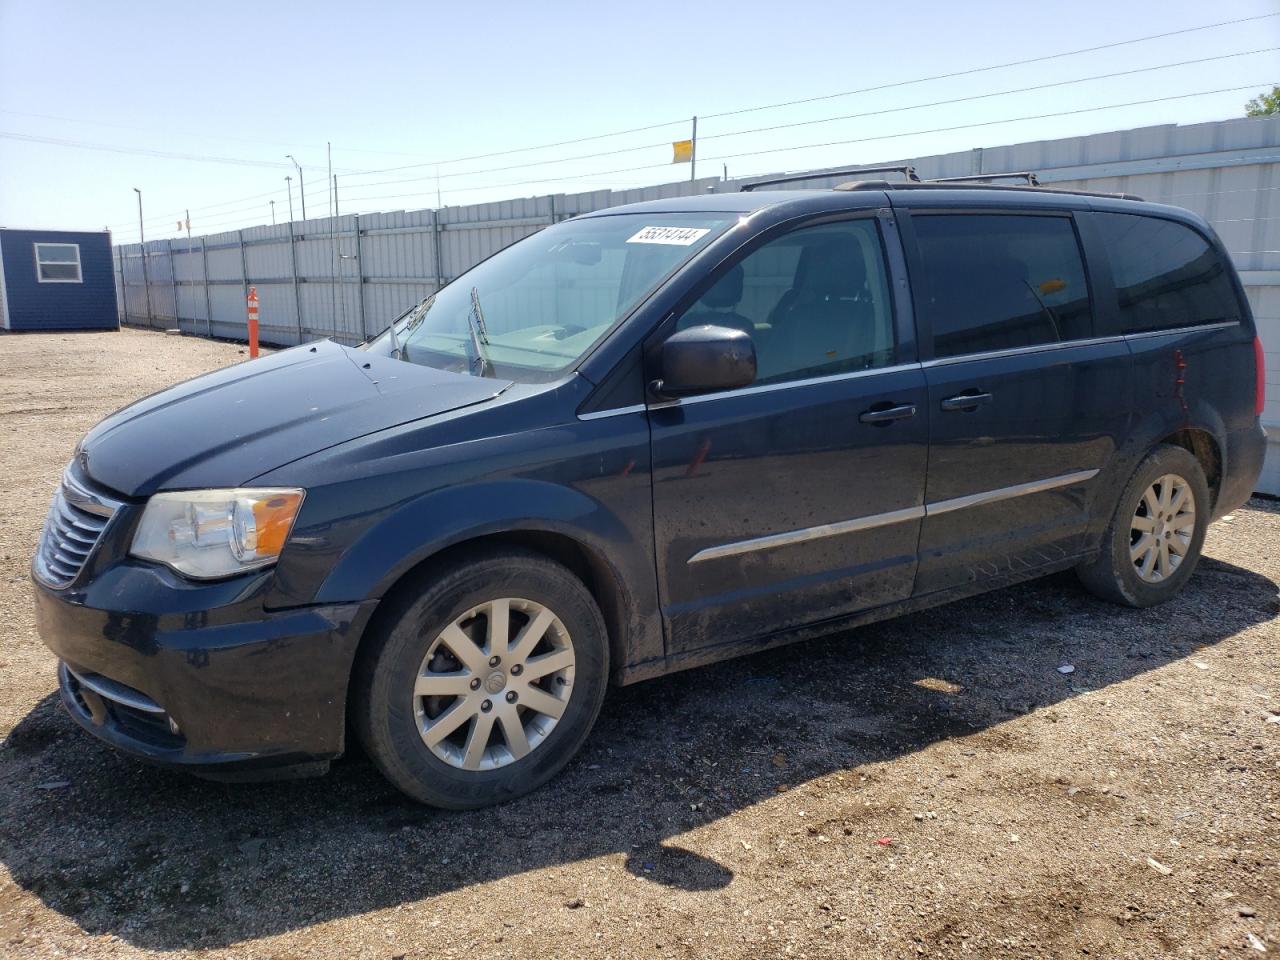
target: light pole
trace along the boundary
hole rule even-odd
[[[269,201],[270,205],[271,215],[271,221],[273,226],[276,224],[274,207],[275,205],[275,200],[273,199]]]
[[[299,182],[302,213],[302,218],[304,222],[306,221],[305,200],[305,186],[303,180],[303,172],[301,167],[297,160],[290,154],[285,157],[291,160],[297,169]]]
[[[288,197],[290,221],[292,222],[294,218],[292,203],[292,176],[286,176],[284,179],[286,180]]]
[[[146,298],[148,326],[153,326],[153,320],[150,294],[144,231],[143,224],[143,214],[142,193],[139,188],[133,187],[134,191],[138,197],[140,241],[144,282],[144,287]]]

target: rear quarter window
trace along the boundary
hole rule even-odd
[[[1239,319],[1240,309],[1227,267],[1217,252],[1199,232],[1179,222],[1132,214],[1100,213],[1093,215],[1107,249],[1117,293],[1121,331],[1127,333],[1154,331]]]

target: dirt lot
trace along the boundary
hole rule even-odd
[[[340,762],[327,779],[263,786],[218,786],[123,760],[77,729],[56,703],[53,659],[34,634],[27,566],[51,492],[77,438],[101,415],[157,387],[242,358],[236,347],[131,330],[113,334],[0,336],[0,718],[0,955],[7,957],[445,957],[1211,957],[1280,952],[1280,504],[1256,500],[1210,531],[1206,559],[1178,601],[1141,614],[1098,603],[1063,575],[841,636],[614,691],[583,755],[548,789],[499,809],[458,815],[421,809],[399,798],[361,758]]]

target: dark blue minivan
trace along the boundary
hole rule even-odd
[[[587,738],[608,687],[838,630],[1071,567],[1097,596],[1137,608],[1169,600],[1194,571],[1208,523],[1247,500],[1263,462],[1261,351],[1243,289],[1218,238],[1195,214],[1130,198],[1028,188],[857,181],[829,191],[752,192],[640,203],[561,222],[500,252],[420,303],[359,349],[318,341],[207,375],[139,401],[102,421],[80,443],[55,496],[33,566],[40,633],[59,658],[61,698],[77,723],[124,752],[207,775],[241,779],[320,772],[346,749],[349,729],[393,784],[423,803],[466,809],[531,791],[559,771]]]

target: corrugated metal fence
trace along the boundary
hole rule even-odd
[[[383,329],[392,318],[492,253],[555,222],[594,210],[638,200],[677,196],[717,188],[719,180],[711,179],[643,189],[549,196],[433,210],[351,215],[233,231],[196,238],[147,242],[146,263],[150,301],[143,280],[142,252],[138,244],[116,247],[123,322],[243,339],[246,335],[246,298],[249,286],[256,286],[260,300],[260,336],[265,343],[292,344],[324,336],[352,344]]]
[[[143,282],[143,253],[137,244],[116,247],[121,321],[233,338],[246,336],[245,301],[249,285],[257,288],[261,303],[261,336],[268,343],[289,344],[325,336],[353,344],[378,331],[403,310],[497,250],[554,222],[594,210],[645,199],[739,190],[739,182],[710,178],[641,189],[565,194],[433,210],[353,215],[232,231],[197,238],[153,241],[146,244],[147,287]],[[1213,224],[1233,256],[1258,319],[1266,355],[1269,397],[1264,417],[1271,443],[1261,489],[1280,494],[1280,199],[1280,118],[1257,118],[1182,126],[1169,125],[989,148],[897,161],[912,164],[922,178],[1035,171],[1041,182],[1091,190],[1127,192],[1193,209]],[[811,179],[790,186],[810,188],[833,185],[841,179],[813,170]]]

